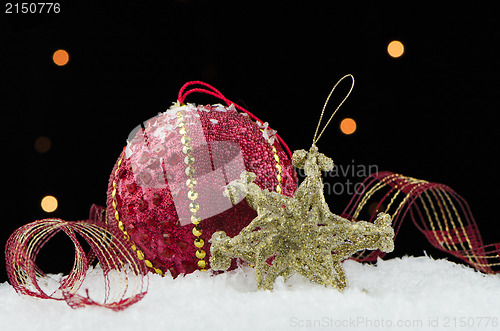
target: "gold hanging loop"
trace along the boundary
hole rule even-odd
[[[319,140],[327,127],[338,110],[343,104],[349,96],[351,93],[353,89],[355,81],[353,76],[352,74],[348,74],[344,76],[334,85],[334,86],[330,92],[324,104],[316,129],[313,140],[313,145],[315,145]],[[351,86],[348,92],[344,98],[337,107],[328,120],[319,134],[318,136],[318,133],[322,120],[325,110],[331,96],[336,88],[339,84],[341,82],[347,77],[351,78],[352,81]]]

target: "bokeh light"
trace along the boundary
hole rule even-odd
[[[385,207],[384,204],[380,205],[381,206],[377,209],[379,202],[377,201],[375,202],[373,202],[368,205],[368,213],[370,216],[378,214],[379,212],[383,212],[385,211]]]
[[[55,64],[59,66],[63,66],[67,64],[69,60],[69,55],[67,51],[60,49],[56,51],[55,51],[53,55],[53,60]]]
[[[351,118],[346,118],[342,120],[340,124],[340,128],[341,132],[347,135],[353,134],[356,130],[357,129],[357,125],[355,121]]]
[[[389,43],[387,47],[387,51],[390,56],[394,58],[397,58],[403,55],[404,51],[404,46],[401,41],[395,40]]]
[[[35,141],[34,146],[35,150],[39,153],[44,153],[48,152],[51,148],[51,139],[45,136],[39,136]]]
[[[48,213],[53,212],[58,208],[58,203],[57,199],[53,196],[46,196],[42,199],[41,204],[41,206],[44,211]]]

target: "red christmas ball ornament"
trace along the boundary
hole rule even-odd
[[[208,84],[193,82],[210,88],[210,90],[196,88],[183,93],[185,87],[180,91],[179,102],[194,91],[211,94],[225,101],[228,105],[200,105],[175,103],[170,109],[148,120],[129,136],[128,144],[119,157],[111,173],[107,194],[107,221],[121,230],[140,260],[152,271],[164,275],[168,270],[172,276],[209,268],[210,238],[215,231],[224,231],[230,236],[234,236],[257,215],[242,196],[237,204],[233,205],[228,197],[223,195],[224,187],[231,181],[239,178],[243,170],[254,172],[258,178],[254,181],[260,188],[292,196],[296,188],[297,179],[290,157],[283,149],[279,136],[264,123],[252,120],[253,115],[236,110],[244,108],[233,104]]]

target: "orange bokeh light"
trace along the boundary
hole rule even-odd
[[[349,135],[355,132],[357,128],[357,125],[355,121],[351,118],[346,118],[342,120],[340,124],[340,129],[344,134]]]
[[[41,206],[44,211],[48,213],[55,211],[58,207],[58,203],[57,199],[53,196],[46,196],[42,199],[41,204]]]
[[[34,147],[37,152],[40,153],[44,153],[48,152],[51,148],[51,139],[45,136],[39,136],[35,141]]]
[[[404,51],[404,46],[401,41],[395,40],[389,43],[387,47],[387,51],[390,56],[394,58],[397,58],[403,55]]]
[[[69,55],[67,51],[60,49],[56,51],[55,51],[53,55],[53,60],[55,64],[59,66],[63,66],[67,64],[69,60]]]

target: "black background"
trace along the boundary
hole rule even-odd
[[[357,78],[354,91],[318,144],[321,151],[332,157],[337,164],[363,164],[449,185],[469,202],[486,244],[500,241],[496,225],[498,209],[498,177],[499,105],[498,96],[500,67],[498,18],[495,9],[476,5],[435,7],[421,2],[381,6],[379,2],[360,2],[350,5],[329,1],[264,2],[244,1],[223,2],[186,0],[160,2],[82,1],[62,2],[60,14],[5,14],[5,7],[0,17],[1,145],[3,163],[0,243],[3,247],[9,235],[22,224],[48,217],[58,217],[68,220],[86,219],[92,202],[104,205],[109,175],[130,131],[141,122],[168,108],[176,99],[179,88],[188,80],[202,80],[215,86],[233,101],[239,102],[278,131],[292,150],[309,147],[323,102],[334,83],[347,72]],[[421,255],[424,250],[436,257],[445,256],[430,247],[412,224],[405,222],[396,242],[395,256],[407,254]],[[62,241],[45,250],[44,266],[51,272],[66,270],[73,262],[72,244]],[[49,193],[59,199],[59,209],[49,215],[40,208],[40,199]],[[358,132],[348,137],[337,128],[343,117],[353,117],[358,123]],[[405,45],[405,54],[396,60],[387,54],[386,45],[395,38]],[[52,53],[61,47],[70,53],[70,62],[63,68],[52,63]],[[43,155],[34,150],[35,138],[45,135],[52,140],[52,149]],[[326,197],[333,211],[340,214],[348,200],[348,196],[331,196]],[[339,87],[328,109],[333,110],[348,88],[347,83]],[[216,103],[214,98],[193,95],[188,101],[199,103]],[[2,261],[0,281],[7,280]]]

